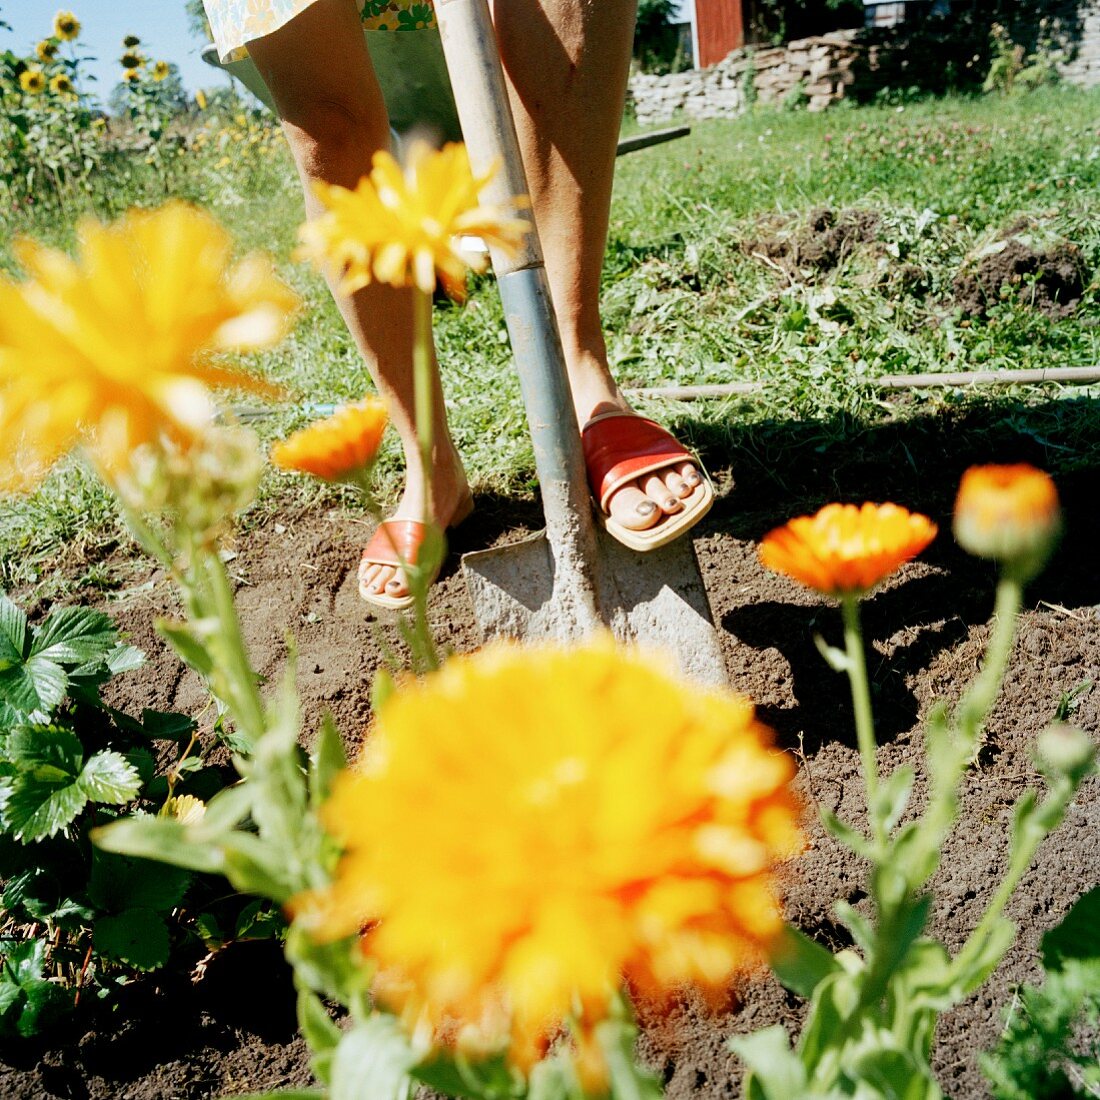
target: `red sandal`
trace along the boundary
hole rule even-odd
[[[670,542],[698,522],[712,507],[715,490],[697,458],[656,422],[630,413],[615,411],[592,418],[582,429],[582,443],[590,487],[599,505],[601,521],[610,535],[632,549],[643,552],[655,549]],[[625,485],[645,475],[679,465],[688,460],[700,470],[701,480],[688,497],[682,499],[683,511],[665,515],[652,527],[642,530],[629,529],[611,517],[608,507],[612,495]]]

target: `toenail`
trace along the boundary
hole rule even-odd
[[[651,515],[657,506],[651,501],[646,500],[637,505],[637,511],[639,515],[646,516]]]
[[[699,475],[695,473],[690,473],[683,478],[688,485],[695,485],[699,483],[700,479]]]

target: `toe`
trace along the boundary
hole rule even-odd
[[[664,472],[663,477],[664,483],[669,492],[679,499],[687,498],[692,493],[692,487],[686,482],[681,474],[677,469]]]
[[[677,472],[682,480],[688,487],[689,493],[701,484],[702,480],[702,475],[699,469],[691,462],[686,462],[678,468]]]
[[[631,530],[643,530],[652,526],[658,521],[662,511],[635,485],[628,485],[615,492],[609,503],[610,514],[619,524]]]
[[[666,514],[671,514],[682,510],[683,505],[678,495],[669,489],[660,473],[645,476],[641,481],[641,487],[647,497],[651,500]]]
[[[364,586],[367,591],[376,594],[382,593],[394,578],[395,570],[393,566],[382,566],[374,565],[368,571],[368,575],[364,580]]]
[[[409,594],[408,584],[403,571],[398,569],[385,585],[385,595],[395,597],[402,597]]]

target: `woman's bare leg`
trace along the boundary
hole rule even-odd
[[[561,335],[579,424],[604,411],[629,408],[610,373],[599,311],[599,286],[607,235],[616,146],[625,98],[637,0],[495,0],[494,19]],[[693,465],[687,463],[677,469],[662,471],[616,493],[611,501],[611,513],[626,526],[638,529],[656,524],[662,512],[677,512],[700,478]]]
[[[250,43],[249,51],[273,95],[305,192],[307,217],[317,216],[320,207],[311,187],[314,180],[353,188],[370,170],[374,151],[389,147],[389,125],[384,103],[365,43],[355,0],[318,0],[278,31]],[[395,517],[420,520],[426,504],[428,515],[444,527],[459,519],[471,504],[467,482],[448,431],[442,392],[437,382],[434,398],[434,449],[432,470],[422,468],[415,428],[412,361],[413,303],[412,291],[373,284],[351,296],[340,295],[330,280],[336,302],[383,398],[402,443],[407,467],[406,488]],[[398,597],[408,592],[402,575],[390,566],[373,566],[362,572],[370,589]]]

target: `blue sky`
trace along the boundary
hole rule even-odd
[[[14,31],[0,30],[0,50],[10,48],[20,53],[33,49],[35,43],[50,33],[54,14],[60,9],[73,11],[84,27],[77,43],[78,53],[95,57],[85,70],[97,78],[93,87],[96,94],[105,100],[118,79],[118,60],[124,35],[134,32],[142,41],[142,48],[151,59],[163,59],[179,65],[185,86],[190,90],[217,87],[230,79],[204,64],[199,55],[201,40],[190,33],[183,0],[143,0],[139,2],[114,0],[0,0],[0,20],[11,25]]]

